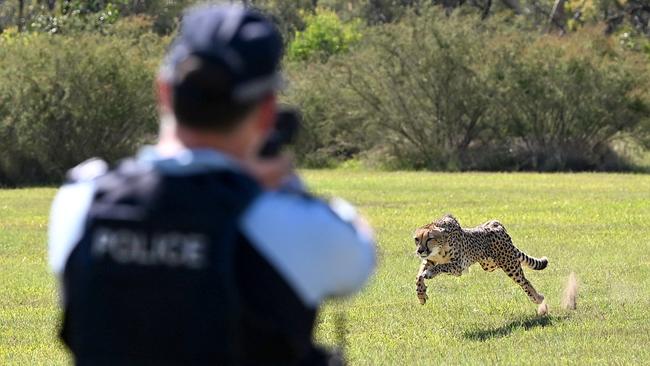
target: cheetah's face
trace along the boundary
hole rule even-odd
[[[431,257],[435,257],[440,251],[445,243],[445,239],[444,230],[436,227],[425,227],[417,229],[414,235],[414,239],[416,247],[416,255],[421,258],[424,259]]]

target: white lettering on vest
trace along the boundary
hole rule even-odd
[[[205,235],[195,233],[163,232],[155,233],[148,238],[145,232],[128,229],[114,229],[101,227],[96,229],[92,238],[91,249],[92,256],[100,258],[106,256],[120,264],[134,264],[146,266],[161,265],[172,267],[183,267],[191,269],[202,269],[206,264],[207,239]]]

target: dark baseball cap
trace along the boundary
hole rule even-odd
[[[282,37],[276,26],[256,11],[235,5],[202,5],[191,8],[184,13],[178,35],[172,44],[163,63],[162,74],[172,84],[179,81],[178,67],[190,58],[197,58],[204,61],[209,65],[222,68],[229,75],[232,101],[247,102],[253,101],[283,86],[279,68],[283,52]]]

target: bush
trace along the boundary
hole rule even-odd
[[[355,52],[332,60],[314,74],[300,74],[304,77],[314,77],[319,81],[314,81],[297,92],[299,105],[310,110],[315,95],[326,95],[329,100],[326,104],[329,109],[317,117],[331,122],[327,124],[329,132],[346,131],[331,138],[339,145],[356,145],[365,151],[374,150],[366,156],[381,157],[389,167],[400,168],[459,169],[467,149],[485,130],[485,117],[489,107],[490,86],[482,69],[485,55],[482,35],[459,21],[446,23],[438,20],[433,9],[428,13],[432,18],[412,16],[399,23],[375,27],[373,34],[366,37]],[[316,135],[323,136],[326,129],[321,127]],[[311,127],[318,123],[308,122]]]
[[[482,22],[475,16],[442,16],[437,8],[422,8],[419,15],[404,16],[400,22],[375,27],[351,53],[334,56],[321,66],[293,64],[289,74],[293,85],[286,99],[306,110],[305,135],[296,148],[304,160],[336,161],[356,156],[373,160],[373,164],[393,168],[449,170],[618,170],[626,168],[625,161],[610,144],[622,138],[648,145],[650,104],[647,62],[640,54],[630,52],[597,29],[586,28],[567,37],[537,35],[490,21]]]
[[[55,36],[44,34],[29,34],[24,36],[5,37],[0,48],[0,151],[0,176],[5,184],[17,184],[51,182],[59,181],[66,170],[89,157],[100,156],[112,161],[134,152],[134,148],[157,130],[157,116],[153,91],[153,79],[163,45],[159,38],[152,36],[141,38],[137,41],[95,35]]]
[[[366,106],[366,115],[371,127],[382,134],[376,137],[393,148],[394,154],[402,161],[411,161],[416,168],[444,169],[458,169],[471,143],[477,141],[486,129],[486,121],[492,89],[483,70],[485,61],[489,56],[484,45],[484,36],[479,32],[453,20],[444,23],[430,18],[412,16],[395,25],[387,25],[370,40],[364,53],[360,52],[351,69],[347,85]],[[431,17],[437,17],[432,11]]]
[[[401,18],[408,12],[408,8],[413,7],[421,6],[421,3],[431,3],[434,1],[408,0],[361,0],[361,16],[370,24],[377,24],[393,22]]]
[[[495,113],[508,131],[511,148],[518,151],[520,167],[537,170],[588,170],[612,168],[612,151],[610,146],[613,141],[628,136],[643,137],[644,120],[650,113],[648,101],[648,77],[636,63],[634,55],[626,54],[619,50],[596,29],[584,29],[565,39],[542,37],[517,53],[517,57],[507,56],[496,66],[499,90]]]
[[[91,1],[71,0],[66,2],[58,9],[49,9],[49,7],[39,3],[33,4],[28,9],[26,28],[30,31],[44,32],[54,34],[58,34],[82,32],[97,32],[102,33],[119,19],[120,11],[118,7],[119,2],[103,1]]]
[[[300,63],[289,63],[286,69],[289,86],[281,99],[285,102],[299,107],[304,117],[303,125],[294,149],[300,164],[309,168],[331,167],[354,156],[361,151],[368,149],[373,146],[373,140],[366,135],[364,117],[362,108],[355,108],[338,104],[346,101],[349,102],[353,100],[352,92],[344,87],[340,73],[340,69],[329,64],[314,63],[307,65]]]
[[[129,16],[121,18],[110,27],[107,31],[110,35],[116,36],[120,38],[127,38],[138,39],[146,34],[151,33],[154,28],[154,18],[146,15],[136,15],[134,16]]]
[[[314,14],[308,14],[304,16],[305,26],[305,30],[296,32],[294,40],[289,45],[287,56],[292,60],[306,60],[318,55],[323,62],[333,55],[347,51],[353,43],[357,42],[360,38],[361,34],[358,29],[358,22],[343,23],[335,12],[322,8],[318,8]]]

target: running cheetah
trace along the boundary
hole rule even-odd
[[[425,304],[427,299],[425,279],[430,279],[442,273],[460,276],[463,271],[476,262],[480,263],[483,270],[491,272],[500,267],[507,275],[520,285],[534,303],[541,305],[545,297],[536,291],[524,275],[521,264],[535,270],[541,270],[547,267],[548,261],[546,257],[539,259],[531,257],[516,248],[503,225],[494,219],[475,228],[463,229],[455,218],[449,214],[440,219],[417,229],[414,235],[417,256],[423,259],[416,280],[417,296],[421,304]]]

